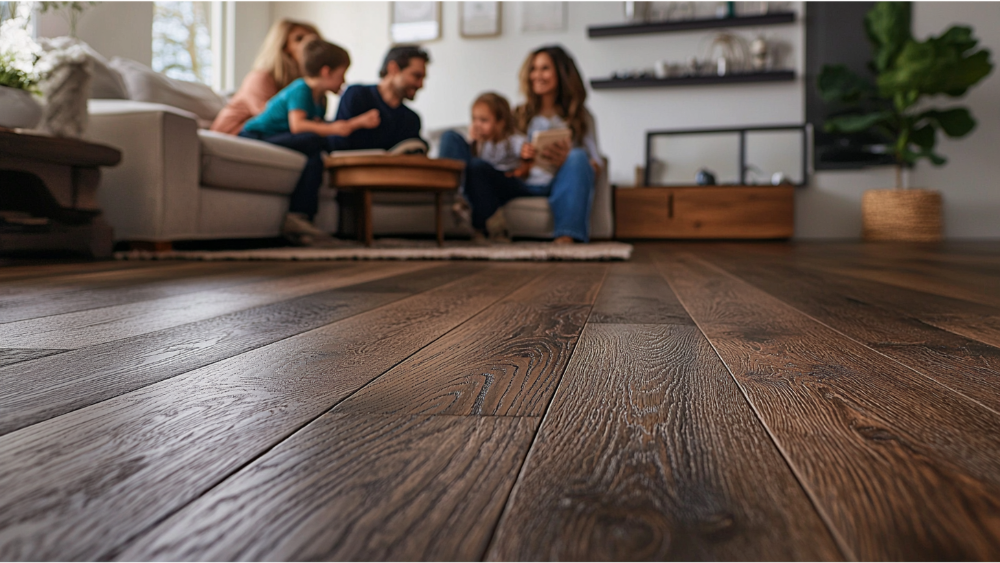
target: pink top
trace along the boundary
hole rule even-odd
[[[247,121],[262,112],[267,102],[279,91],[273,78],[269,72],[262,70],[254,70],[247,74],[240,88],[229,101],[226,107],[221,110],[213,122],[210,129],[213,131],[236,135],[240,132]]]

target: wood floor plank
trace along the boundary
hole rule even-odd
[[[58,354],[68,350],[58,349],[26,349],[4,348],[0,350],[0,367],[13,364]]]
[[[163,298],[0,324],[0,340],[10,347],[27,347],[72,349],[109,342],[211,318],[327,290],[361,283],[383,277],[403,274],[431,267],[426,263],[401,263],[395,264],[363,263],[349,264],[347,268],[324,269],[314,273],[298,272],[265,281],[249,282],[222,289],[192,292]]]
[[[480,272],[393,303],[254,350],[0,437],[0,560],[103,559],[114,555],[119,549],[201,495],[320,415],[352,392],[531,279],[532,268],[512,264],[478,268]]]
[[[397,277],[404,277],[411,285],[410,292],[383,292],[380,280],[326,291],[116,341],[79,349],[19,366],[0,367],[0,434],[12,431],[248,351],[456,280],[482,270],[482,265],[463,265],[446,268],[437,267],[388,278],[384,283],[396,288]]]
[[[666,255],[661,270],[682,303],[723,359],[821,512],[843,539],[852,559],[997,559],[1000,555],[1000,415],[946,389],[818,323],[779,300],[689,254]]]
[[[68,261],[62,260],[46,263],[27,263],[20,261],[6,262],[0,258],[0,281],[6,281],[21,280],[31,278],[44,278],[65,275],[75,275],[116,270],[127,270],[162,267],[170,264],[154,261],[123,261],[113,260],[91,261]]]
[[[599,294],[587,323],[663,324],[694,325],[663,278],[652,264],[612,264],[604,286],[613,290],[603,290]]]
[[[817,247],[823,252],[828,252],[827,245],[804,245],[800,248],[781,245],[715,245],[706,252],[711,256],[721,256],[726,262],[735,257],[749,254],[757,259],[819,273],[832,279],[843,281],[851,280],[865,288],[865,300],[872,303],[913,317],[938,328],[996,347],[1000,347],[1000,308],[958,298],[954,298],[873,280],[847,276],[822,269],[818,265],[837,266],[829,257],[818,263],[813,255]],[[843,253],[848,254],[846,246]],[[869,245],[860,245],[864,249]]]
[[[929,273],[910,268],[904,270],[898,267],[882,265],[869,265],[865,266],[818,266],[822,269],[832,272],[957,299],[961,299],[994,307],[1000,307],[1000,278],[992,276],[978,276],[965,272],[958,274],[945,274],[940,271]]]
[[[606,266],[596,267],[551,267],[551,273],[524,287],[456,329],[367,386],[335,409],[336,414],[418,414],[512,416],[542,416],[590,311],[590,306],[605,275]]]
[[[1000,348],[989,346],[930,325],[903,312],[879,306],[877,301],[884,288],[872,283],[812,271],[773,261],[727,256],[723,259],[703,256],[708,261],[869,347],[913,369],[931,379],[1000,414]],[[915,301],[905,311],[918,310],[920,303]]]
[[[493,542],[488,560],[505,560],[839,560],[841,556],[828,530],[714,351],[695,326],[672,324],[656,325],[589,324],[580,339]]]
[[[272,265],[251,263],[231,266],[216,264],[193,264],[194,267],[168,271],[162,270],[147,270],[109,273],[100,279],[86,282],[61,282],[55,286],[40,285],[34,288],[26,288],[21,284],[0,284],[0,290],[9,294],[0,300],[0,323],[11,322],[169,297],[216,289],[323,270],[325,265],[308,264]]]
[[[480,560],[532,439],[537,420],[529,418],[412,416],[408,417],[362,417],[327,414],[322,417],[154,529],[117,557],[126,561],[164,560],[177,561],[257,560],[469,561]],[[258,516],[269,514],[265,522]]]

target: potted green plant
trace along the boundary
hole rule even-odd
[[[7,17],[0,21],[0,126],[11,128],[31,128],[37,125],[42,115],[42,107],[34,96],[38,91],[37,85],[39,79],[34,68],[41,50],[27,31],[27,25],[30,14],[30,4],[23,2],[16,4]]]
[[[938,166],[945,164],[947,159],[934,151],[939,131],[951,138],[965,137],[976,127],[976,121],[966,107],[954,106],[941,109],[932,107],[923,100],[932,96],[960,97],[991,72],[990,51],[976,48],[977,42],[969,26],[953,26],[939,36],[916,41],[911,34],[911,2],[879,2],[865,17],[865,28],[873,49],[873,59],[870,64],[873,79],[856,74],[843,65],[825,65],[818,78],[818,88],[825,101],[845,104],[845,111],[827,120],[824,127],[826,131],[848,133],[873,132],[884,138],[896,165],[896,190],[870,190],[863,195],[862,206],[865,240],[941,240],[941,195],[937,191],[904,189],[904,169],[911,169],[923,158]]]

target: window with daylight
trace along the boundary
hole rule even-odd
[[[163,73],[169,77],[213,85],[212,21],[212,2],[203,1],[175,2],[154,2],[153,40],[152,47],[152,66],[155,71]]]

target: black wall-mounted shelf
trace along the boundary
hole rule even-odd
[[[658,78],[599,79],[590,80],[591,88],[596,89],[611,89],[657,87],[708,85],[765,82],[794,81],[796,76],[794,71],[790,70],[733,74],[722,76],[701,76]]]
[[[727,18],[704,18],[680,21],[600,26],[594,26],[588,27],[588,36],[592,38],[641,34],[687,31],[739,27],[794,23],[796,16],[795,12],[779,12],[756,16],[743,16]]]

